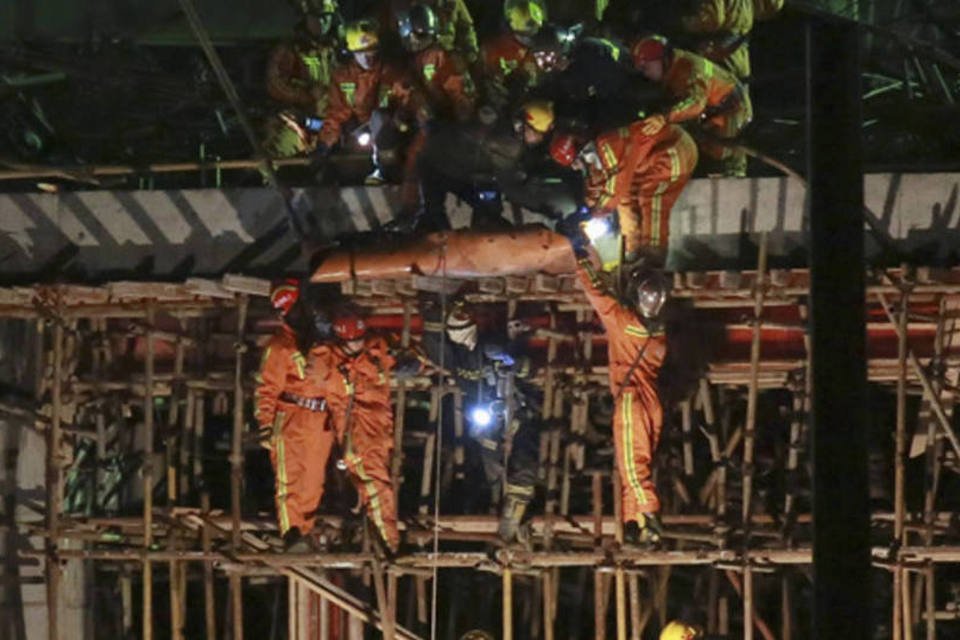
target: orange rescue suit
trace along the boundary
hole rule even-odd
[[[736,137],[752,118],[752,105],[744,86],[731,74],[707,59],[687,51],[675,49],[663,79],[663,85],[675,100],[666,113],[667,122],[676,124],[698,119],[703,129],[720,139],[730,139]],[[733,157],[737,153],[724,145],[703,141],[700,146],[704,152],[714,158],[723,159]]]
[[[481,46],[481,58],[485,99],[489,105],[498,110],[510,105],[514,99],[519,99],[522,94],[535,83],[538,69],[530,49],[509,32],[503,32]]]
[[[663,413],[657,389],[657,378],[666,353],[666,340],[663,331],[650,331],[635,312],[622,305],[615,297],[604,290],[588,260],[581,260],[578,266],[578,275],[584,291],[605,329],[608,341],[609,381],[615,404],[613,427],[616,460],[621,485],[623,522],[638,520],[641,514],[659,512],[660,504],[651,475],[651,463],[658,444],[663,422]]]
[[[397,506],[391,479],[391,464],[394,442],[394,418],[391,400],[390,376],[396,362],[385,339],[378,336],[368,336],[360,352],[355,357],[344,353],[340,347],[331,347],[326,371],[317,373],[337,379],[328,397],[335,417],[337,434],[344,451],[344,460],[370,518],[389,547],[395,550],[400,542],[397,524]]]
[[[696,166],[698,158],[697,146],[691,137],[679,126],[667,124],[654,136],[644,135],[642,121],[599,136],[594,143],[601,167],[589,166],[586,181],[587,203],[599,209],[617,209],[626,252],[634,252],[641,247],[650,246],[666,248],[668,244],[671,210]]]
[[[273,99],[283,104],[305,110],[309,114],[322,117],[326,114],[332,72],[336,59],[336,50],[331,47],[303,48],[293,43],[282,43],[272,51],[267,65],[266,84],[268,92]]]
[[[276,478],[275,500],[281,535],[295,527],[305,534],[312,530],[323,493],[327,462],[335,437],[334,426],[328,409],[315,410],[301,407],[290,400],[291,395],[305,399],[327,398],[329,382],[314,375],[318,365],[328,359],[328,347],[314,346],[306,356],[298,349],[294,330],[284,324],[271,339],[264,350],[255,393],[255,417],[260,428],[271,430],[270,455]]]
[[[393,110],[402,120],[409,121],[423,118],[423,98],[414,88],[409,76],[398,68],[379,60],[368,70],[363,69],[355,60],[351,60],[334,71],[330,89],[330,95],[327,116],[319,135],[320,142],[330,148],[339,140],[343,125],[354,118],[361,124],[367,123],[375,109]],[[421,130],[411,141],[407,150],[401,194],[401,202],[405,209],[415,209],[419,200],[419,181],[417,171],[417,159],[425,141]]]
[[[719,64],[740,79],[747,79],[751,74],[748,37],[754,23],[754,0],[700,0],[695,12],[691,15],[683,17],[681,21],[684,29],[703,38],[697,49],[702,55]]]
[[[472,116],[476,100],[476,93],[474,84],[466,63],[458,53],[447,51],[437,44],[417,53],[414,57],[414,68],[427,99],[433,117],[466,121]]]
[[[363,69],[354,59],[336,68],[332,77],[327,116],[320,134],[320,141],[330,147],[338,142],[344,124],[354,118],[361,124],[367,123],[375,109],[397,110],[411,119],[418,113],[419,101],[408,75],[392,65],[378,61],[369,70]]]

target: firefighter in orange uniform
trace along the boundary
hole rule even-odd
[[[300,0],[302,17],[296,28],[296,35],[292,42],[280,43],[270,54],[266,74],[266,84],[269,95],[285,109],[266,121],[264,147],[271,157],[287,157],[312,151],[317,141],[317,133],[326,114],[330,81],[340,47],[342,25],[336,0]]]
[[[499,34],[481,46],[482,83],[485,105],[501,113],[511,108],[529,88],[535,85],[538,75],[537,65],[531,50],[532,41],[546,21],[546,8],[544,0],[505,0],[503,12],[509,29]]]
[[[382,184],[384,179],[379,160],[379,149],[385,135],[406,131],[423,118],[423,104],[408,75],[397,66],[382,60],[379,52],[380,42],[375,23],[369,20],[360,20],[348,24],[345,29],[346,47],[353,59],[335,69],[331,84],[327,118],[320,133],[317,154],[323,158],[340,140],[345,126],[351,123],[356,125],[358,143],[371,147],[374,170],[365,180],[368,185]],[[415,173],[416,156],[422,146],[422,136],[418,134],[408,147],[402,195],[404,207],[416,207],[420,195]]]
[[[650,80],[661,85],[669,95],[669,105],[661,112],[648,116],[644,121],[644,134],[654,135],[666,125],[697,121],[706,133],[717,140],[704,139],[700,144],[702,152],[722,162],[725,175],[733,177],[745,177],[747,160],[744,152],[725,145],[722,141],[735,139],[752,119],[752,106],[745,88],[735,77],[709,60],[688,51],[673,48],[662,36],[652,36],[638,41],[630,48],[635,67]]]
[[[276,476],[276,506],[280,530],[286,550],[293,552],[311,551],[308,535],[314,527],[316,515],[323,494],[327,460],[335,439],[334,425],[327,401],[326,382],[313,375],[317,363],[326,359],[327,348],[321,342],[329,333],[329,321],[325,314],[300,299],[300,290],[297,281],[287,281],[275,288],[271,295],[272,305],[282,313],[284,321],[264,350],[259,372],[256,378],[255,413],[261,444],[270,450],[270,457]]]
[[[426,98],[431,116],[439,119],[465,121],[471,117],[475,108],[476,93],[474,84],[466,62],[459,53],[445,50],[438,42],[438,22],[436,14],[430,6],[422,3],[415,3],[398,19],[398,30],[405,48],[413,54],[413,70]]]
[[[396,552],[399,545],[399,534],[397,524],[397,504],[391,480],[391,464],[394,442],[394,420],[390,382],[391,376],[403,377],[415,373],[421,366],[417,358],[403,354],[395,357],[385,338],[368,334],[364,320],[354,312],[340,311],[334,315],[332,330],[335,342],[325,375],[337,381],[330,386],[337,389],[330,394],[331,407],[336,419],[338,439],[344,452],[344,462],[351,475],[367,513],[390,552]]]
[[[613,427],[616,461],[622,492],[622,513],[625,542],[632,544],[656,544],[661,540],[662,529],[658,515],[660,504],[652,478],[651,465],[659,441],[663,420],[663,412],[658,393],[657,380],[666,352],[665,334],[656,319],[665,298],[665,287],[655,272],[638,272],[631,275],[631,301],[624,303],[604,288],[579,242],[575,240],[573,244],[579,257],[578,275],[585,293],[605,329],[608,341],[609,382],[615,405]]]
[[[714,62],[731,73],[740,80],[745,80],[750,77],[749,36],[754,24],[754,0],[699,0],[693,12],[681,18],[681,24],[684,30],[696,39],[696,52]]]
[[[698,154],[695,142],[680,126],[669,124],[653,135],[643,134],[641,121],[599,136],[595,141],[582,144],[571,134],[554,135],[550,148],[551,155],[558,164],[575,168],[585,174],[586,204],[596,211],[616,210],[625,244],[625,258],[627,262],[634,261],[642,251],[662,265],[668,246],[671,210],[696,166]]]

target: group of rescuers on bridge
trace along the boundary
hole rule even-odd
[[[381,159],[388,146],[404,150],[399,221],[414,233],[447,227],[443,204],[447,191],[464,196],[464,184],[433,168],[425,150],[450,126],[469,132],[468,139],[489,147],[505,136],[518,143],[524,154],[571,169],[582,178],[583,206],[575,224],[560,225],[578,257],[578,278],[608,337],[610,387],[615,405],[613,428],[626,545],[656,545],[661,541],[660,503],[650,473],[663,419],[656,381],[667,349],[659,314],[666,295],[662,275],[672,208],[703,154],[712,162],[710,174],[742,178],[746,172],[746,153],[735,142],[752,117],[748,44],[753,22],[777,14],[784,0],[697,0],[651,4],[672,9],[652,15],[630,9],[634,3],[598,2],[589,24],[563,27],[549,21],[547,0],[504,0],[501,30],[480,44],[465,0],[382,1],[365,17],[343,21],[338,0],[299,0],[300,18],[294,38],[275,47],[268,62],[267,89],[280,108],[265,124],[264,149],[274,157],[310,155],[320,167],[339,149],[367,149],[374,167],[365,182],[372,186],[385,181]],[[399,349],[386,338],[368,331],[364,318],[353,308],[314,299],[298,281],[283,281],[270,295],[284,322],[263,353],[255,401],[261,443],[269,449],[276,476],[276,509],[287,550],[311,551],[317,537],[311,535],[323,493],[328,459],[336,442],[368,515],[389,555],[398,551],[397,506],[390,475],[394,424],[389,378],[415,375],[426,360],[443,364],[460,386],[493,397],[491,369],[520,369],[524,336],[511,336],[506,345],[482,336],[468,306],[457,300],[421,299],[424,333],[419,350]],[[494,494],[503,493],[499,534],[505,545],[524,541],[523,517],[534,493],[538,452],[539,393],[518,374],[512,391],[519,401],[507,424],[479,435],[484,473]],[[590,257],[584,226],[598,217],[616,221],[623,239],[622,269],[628,285],[614,293]],[[442,164],[470,154],[447,148],[440,156]],[[513,444],[504,470],[503,436],[509,431]],[[667,638],[693,637],[678,625]],[[478,215],[483,198],[465,196]]]

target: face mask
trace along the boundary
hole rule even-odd
[[[354,57],[360,67],[366,70],[371,70],[376,63],[378,58],[378,53],[375,51],[363,51],[359,52],[354,52]]]
[[[454,328],[448,328],[447,333],[449,338],[454,344],[458,344],[464,346],[471,351],[475,349],[478,341],[478,331],[476,323],[472,323],[465,326]]]

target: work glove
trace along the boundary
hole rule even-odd
[[[272,425],[260,425],[257,429],[254,435],[257,444],[261,447],[269,451],[273,449],[273,441],[274,431]]]
[[[579,259],[589,256],[587,249],[589,242],[582,230],[581,223],[584,219],[579,213],[569,216],[557,224],[556,231],[568,239],[575,255]]]
[[[665,116],[658,114],[654,114],[641,121],[643,135],[652,136],[657,134],[666,126],[667,122]]]

